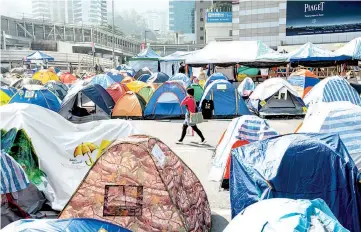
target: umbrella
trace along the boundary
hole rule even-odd
[[[87,155],[89,158],[90,163],[89,164],[86,160],[85,162],[88,166],[92,166],[94,163],[90,155],[94,150],[98,149],[98,146],[93,143],[89,142],[85,142],[78,146],[76,148],[74,152],[74,158],[76,158],[78,156],[83,156]]]

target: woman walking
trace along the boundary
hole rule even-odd
[[[185,120],[183,124],[181,138],[175,143],[179,144],[183,144],[183,140],[185,137],[188,126],[192,127],[192,128],[198,135],[201,139],[200,145],[201,144],[205,144],[206,142],[205,138],[204,138],[202,133],[195,124],[191,123],[190,120],[190,113],[196,113],[196,102],[194,98],[194,90],[193,88],[189,88],[188,90],[187,88],[187,96],[185,97],[181,103],[181,105],[185,105],[187,109],[187,111],[185,115]]]

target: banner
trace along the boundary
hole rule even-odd
[[[232,12],[208,12],[207,15],[207,23],[232,23]]]
[[[321,34],[355,32],[361,32],[361,1],[287,1],[286,24],[286,36],[308,35]]]

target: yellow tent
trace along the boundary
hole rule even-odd
[[[11,97],[2,90],[0,90],[0,106],[8,104],[11,98]]]
[[[136,93],[138,93],[138,91],[142,88],[147,85],[146,83],[139,81],[133,81],[126,84],[126,86],[132,91]]]
[[[56,81],[60,81],[58,76],[53,72],[48,70],[40,70],[33,75],[33,79],[34,79],[38,80],[42,82],[42,84],[46,84],[47,82],[52,80]]]

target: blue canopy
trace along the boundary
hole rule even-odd
[[[343,226],[351,231],[361,232],[361,203],[360,199],[361,195],[359,184],[361,177],[345,146],[338,135],[328,134],[291,134],[272,138],[257,142],[232,150],[230,173],[230,192],[232,217],[234,217],[247,207],[252,204],[264,199],[277,198],[304,199],[314,199],[319,198],[323,199]]]
[[[159,55],[154,51],[150,48],[148,48],[141,51],[141,52],[134,57],[130,58],[130,61],[139,60],[158,60],[162,57]]]
[[[112,78],[105,74],[99,74],[95,76],[91,78],[91,79],[90,83],[93,84],[97,84],[101,86],[105,89],[106,89],[111,85],[117,82],[112,79]]]
[[[118,73],[109,72],[105,74],[107,75],[114,81],[120,83],[124,78],[124,76]]]
[[[37,86],[35,87],[31,86],[30,88],[24,87],[15,94],[11,99],[9,103],[9,104],[14,103],[25,103],[38,105],[51,110],[57,112],[60,110],[60,101],[56,95],[49,90],[41,86]]]
[[[251,114],[246,105],[242,97],[238,93],[234,86],[228,81],[224,80],[216,80],[209,85],[204,92],[199,107],[201,107],[203,100],[213,100],[214,106],[214,117],[223,117],[221,118],[233,117],[239,115],[249,115]]]
[[[343,55],[339,55],[335,53],[308,42],[302,46],[298,49],[290,53],[289,52],[289,56],[288,60],[291,62],[316,61],[341,61],[351,59],[351,57],[349,56]]]
[[[206,81],[204,87],[205,90],[208,86],[209,85],[213,82],[217,80],[228,80],[228,78],[222,73],[215,73],[211,75]]]
[[[92,232],[130,232],[130,230],[124,228],[114,224],[108,222],[95,219],[85,218],[74,218],[70,219],[29,219],[16,221],[1,230],[7,232],[13,231],[40,232],[65,232],[69,231],[74,232],[85,232],[83,231]]]
[[[153,94],[148,103],[144,111],[144,117],[150,119],[178,118],[182,117],[186,111],[185,107],[180,105],[181,101],[186,97],[186,91],[184,87],[178,83],[172,82],[166,82],[159,87]]]
[[[50,61],[54,61],[54,58],[39,51],[37,51],[32,53],[23,59],[26,61],[37,60]]]

